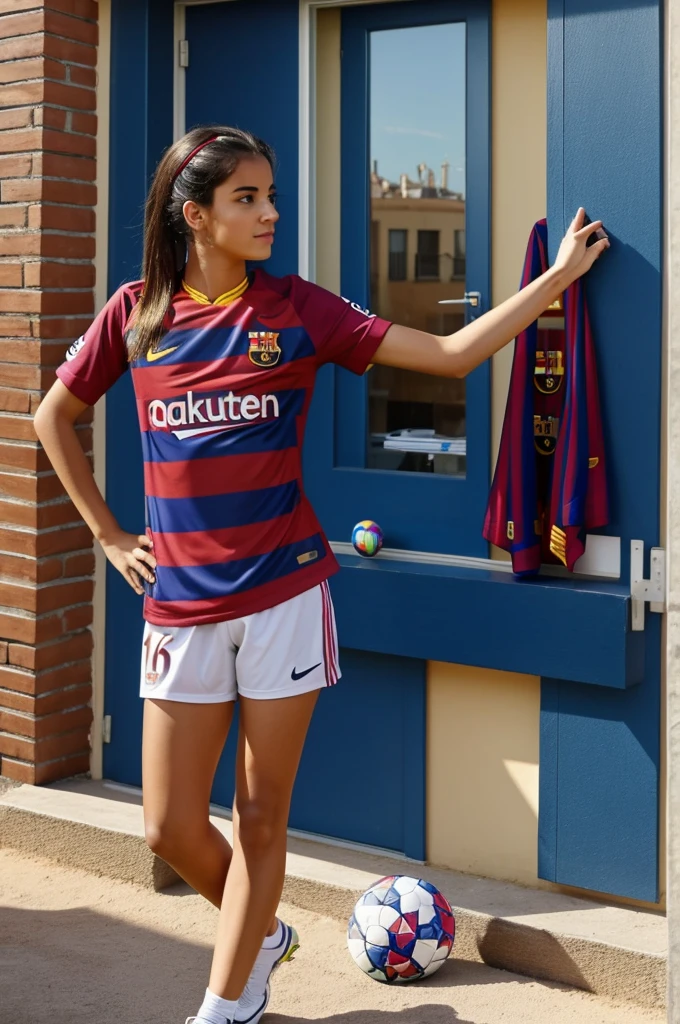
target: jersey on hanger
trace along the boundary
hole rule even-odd
[[[570,571],[584,551],[587,531],[608,524],[608,503],[605,456],[595,353],[583,278],[579,278],[563,292],[564,327],[549,329],[549,318],[543,330],[537,320],[517,336],[498,459],[484,522],[483,537],[511,553],[514,573],[526,575],[537,573],[542,563],[563,563]],[[547,222],[543,218],[531,231],[520,287],[525,287],[549,268]]]

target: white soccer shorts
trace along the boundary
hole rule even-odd
[[[156,626],[146,622],[143,640],[140,697],[194,703],[217,703],[235,701],[238,694],[254,699],[273,699],[291,696],[334,685],[340,677],[335,617],[328,582],[319,585],[269,609],[228,621],[185,627]]]

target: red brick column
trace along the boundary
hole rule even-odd
[[[97,3],[89,0],[0,0],[0,775],[36,784],[88,771],[90,749],[93,556],[91,535],[55,477],[33,431],[32,417],[70,343],[81,334],[93,317],[95,231]],[[84,450],[92,453],[91,414],[77,426]]]

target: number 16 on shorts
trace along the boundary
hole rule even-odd
[[[144,679],[147,687],[153,687],[162,682],[170,668],[170,653],[167,646],[173,638],[172,635],[154,631],[149,631],[144,640]]]

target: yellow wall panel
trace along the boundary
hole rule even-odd
[[[533,224],[547,214],[547,0],[493,0],[492,28],[492,303],[498,305],[517,291],[528,238]],[[494,357],[492,373],[492,464],[495,464],[507,395],[513,346],[508,346]]]
[[[427,858],[431,863],[467,872],[536,885],[537,878],[538,767],[539,747],[540,681],[538,677],[432,662],[428,665],[427,722]]]

